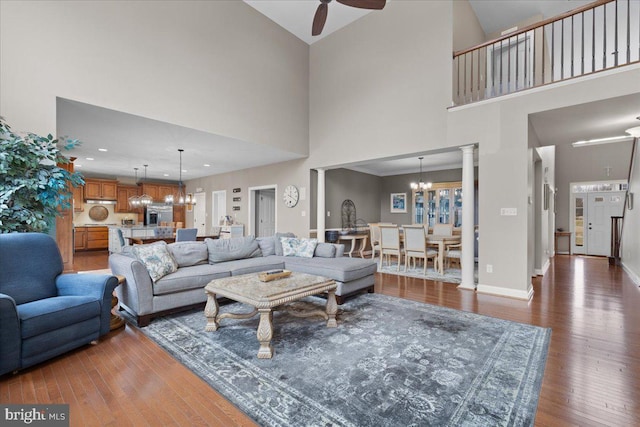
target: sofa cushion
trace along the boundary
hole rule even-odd
[[[281,237],[280,239],[283,251],[283,256],[292,256],[299,257],[312,258],[314,254],[315,249],[318,243],[318,239],[293,238]]]
[[[302,272],[327,277],[340,282],[346,282],[364,277],[375,273],[377,265],[375,261],[368,259],[344,258],[322,258],[316,257],[312,258],[290,257],[283,257],[285,264],[285,268],[297,272]]]
[[[225,264],[209,265],[211,264],[204,264],[180,268],[175,272],[167,275],[160,279],[154,284],[153,289],[154,295],[163,295],[198,288],[203,288],[212,280],[232,275]]]
[[[173,273],[178,269],[178,265],[169,252],[167,248],[167,244],[163,241],[159,241],[154,243],[134,246],[132,250],[136,257],[147,269],[151,278],[154,283],[159,279],[168,274]]]
[[[224,263],[224,266],[230,270],[232,276],[237,276],[237,275],[261,272],[276,269],[284,269],[284,263],[281,257],[270,256],[264,257],[236,260]]]
[[[281,242],[280,238],[285,237],[291,238],[295,237],[295,234],[290,232],[284,233],[279,233],[279,232],[275,234],[275,255],[279,256],[283,256],[283,251]]]
[[[168,250],[176,261],[179,268],[208,263],[208,250],[205,242],[184,241],[186,242],[177,242],[167,245]]]
[[[256,238],[262,253],[263,258],[264,257],[277,254],[275,250],[276,245],[275,236],[268,237],[260,237]]]
[[[38,300],[16,306],[21,324],[21,333],[22,339],[26,339],[38,335],[52,331],[93,318],[99,318],[101,314],[101,307],[100,302],[95,297],[85,296],[59,296]]]
[[[211,264],[240,259],[244,259],[254,257],[262,257],[259,245],[254,236],[246,236],[227,239],[205,239],[208,250],[208,260]]]
[[[336,246],[330,243],[319,242],[316,247],[314,253],[313,257],[330,258],[335,258],[337,249]]]

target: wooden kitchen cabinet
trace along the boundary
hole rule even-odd
[[[149,196],[153,199],[154,203],[159,201],[158,184],[143,183],[142,186],[142,193],[140,194],[145,194]]]
[[[79,251],[86,250],[87,246],[87,227],[75,227],[74,232],[74,250]]]
[[[140,196],[140,189],[138,186],[128,185],[118,185],[115,212],[120,213],[138,213],[140,209],[130,207],[128,201],[130,197],[136,196]]]
[[[85,179],[84,196],[85,200],[116,200],[117,196],[117,181],[113,180],[89,179]]]
[[[173,221],[176,222],[182,222],[183,225],[186,226],[185,219],[186,216],[185,211],[186,207],[184,206],[178,206],[174,205],[173,208]]]
[[[73,208],[74,212],[83,212],[84,210],[84,186],[79,186],[77,187],[73,187]]]
[[[87,241],[86,250],[95,250],[108,249],[109,240],[108,237],[108,227],[87,227]]]

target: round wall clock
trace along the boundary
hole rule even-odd
[[[285,206],[291,208],[297,205],[299,198],[299,193],[297,188],[293,185],[287,185],[284,190],[283,197],[284,202]]]

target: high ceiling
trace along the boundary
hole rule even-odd
[[[58,99],[58,135],[72,135],[84,143],[68,154],[78,158],[79,169],[89,176],[121,177],[133,177],[136,166],[140,178],[144,172],[143,164],[148,164],[147,175],[148,179],[177,181],[179,177],[179,159],[178,148],[184,149],[182,180],[186,180],[296,159],[297,154],[124,113],[65,99]],[[598,108],[579,106],[556,112],[542,113],[532,116],[531,121],[543,145],[548,145],[617,134],[636,124],[631,123],[640,113],[636,107],[640,102],[635,96],[625,100],[615,99],[598,103]],[[495,0],[469,0],[487,34],[536,15],[552,16],[590,2],[579,0],[511,1]],[[302,39],[310,43],[311,22],[320,0],[244,0],[250,5]],[[448,152],[432,153],[416,153],[405,158],[382,159],[343,167],[380,176],[414,173],[419,170],[418,156],[425,155],[423,171],[461,167],[462,157],[459,150],[454,149]],[[336,1],[331,1],[328,18],[322,38],[368,13],[384,13],[385,9],[373,12],[344,6]],[[420,0],[392,0],[395,2]],[[105,147],[107,152],[97,151]],[[87,157],[96,159],[90,162]]]

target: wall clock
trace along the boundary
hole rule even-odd
[[[287,185],[284,190],[283,197],[284,202],[285,206],[291,208],[297,205],[299,198],[299,193],[297,188],[293,185]]]

